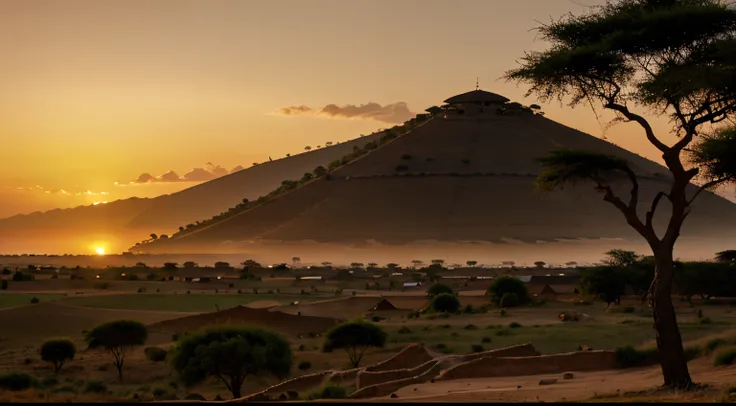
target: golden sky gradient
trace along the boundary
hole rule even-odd
[[[153,196],[178,190],[193,183],[117,186],[113,182],[129,182],[145,172],[156,176],[173,169],[179,176],[210,161],[227,169],[303,151],[304,146],[349,139],[391,125],[374,119],[275,114],[278,109],[291,106],[360,105],[373,102],[383,105],[405,102],[414,113],[442,102],[444,98],[473,89],[478,76],[482,88],[524,103],[535,103],[535,99],[522,99],[525,89],[498,79],[527,50],[544,48],[531,29],[539,23],[569,12],[577,13],[604,0],[365,0],[62,0],[1,0],[0,9],[0,136],[3,142],[0,178],[0,217],[60,206],[67,207],[134,196]],[[605,133],[590,107],[568,108],[555,103],[543,106],[548,117],[599,137]],[[604,131],[609,140],[650,158],[660,160],[636,126],[627,124]],[[660,134],[669,130],[666,120],[656,121]],[[601,119],[603,126],[612,116],[604,115]]]

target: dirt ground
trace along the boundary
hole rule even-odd
[[[662,383],[661,371],[658,366],[645,368],[583,373],[574,373],[574,379],[564,380],[560,374],[486,379],[462,379],[408,386],[396,391],[397,400],[389,397],[370,399],[372,401],[415,401],[430,402],[434,401],[449,402],[515,402],[526,401],[537,402],[581,401],[598,398],[615,398],[633,392],[641,396],[640,392],[652,391]],[[692,377],[697,383],[706,383],[713,389],[725,389],[736,381],[736,366],[722,367],[713,367],[713,358],[705,357],[691,362],[689,366]],[[654,400],[680,395],[676,393],[661,392],[653,395],[643,395]],[[550,385],[538,385],[541,379],[557,378],[557,383]]]

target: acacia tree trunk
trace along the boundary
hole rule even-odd
[[[675,388],[689,388],[693,384],[690,376],[674,307],[672,301],[672,287],[674,274],[673,245],[667,245],[654,248],[655,264],[655,271],[652,295],[652,307],[655,332],[660,364],[664,380],[664,386]]]

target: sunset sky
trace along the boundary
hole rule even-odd
[[[2,0],[0,4],[0,132],[3,169],[0,173],[0,217],[56,207],[68,207],[135,196],[153,196],[191,186],[192,182],[161,182],[154,184],[128,184],[145,172],[157,177],[171,169],[181,176],[208,163],[228,169],[303,151],[304,146],[350,139],[392,124],[458,93],[474,89],[477,76],[481,87],[527,104],[537,100],[522,98],[526,88],[498,79],[526,50],[544,48],[531,29],[542,22],[569,12],[577,13],[604,0],[365,0],[66,0],[62,1]],[[548,117],[599,137],[611,116],[605,114],[599,123],[590,107],[570,108],[557,104],[543,105]],[[606,131],[607,139],[659,162],[658,155],[634,125],[618,125]],[[660,133],[670,129],[665,119],[656,121]],[[332,104],[332,115],[314,113]]]

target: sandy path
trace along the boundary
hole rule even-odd
[[[547,402],[588,400],[597,395],[613,395],[620,393],[646,391],[658,387],[662,382],[660,367],[647,367],[649,368],[597,372],[575,373],[575,378],[571,380],[563,380],[561,374],[554,374],[518,377],[454,380],[408,386],[397,391],[398,400],[387,397],[372,399],[370,401],[433,401],[452,402],[475,401],[499,401],[503,402],[518,401],[542,401]],[[690,363],[691,375],[696,382],[714,385],[725,385],[733,383],[736,379],[736,366],[713,368],[711,358],[703,358]],[[542,386],[538,384],[540,379],[557,378],[558,382],[552,385]]]

